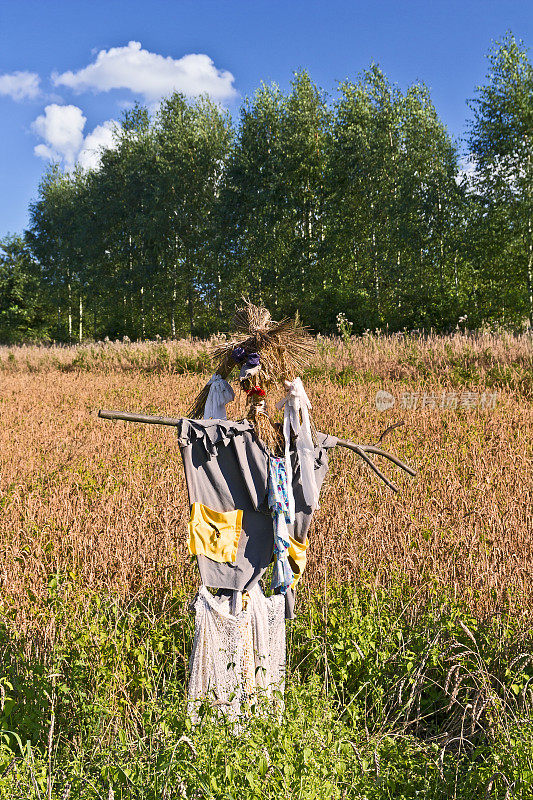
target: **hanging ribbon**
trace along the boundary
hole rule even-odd
[[[314,476],[314,470],[315,456],[310,423],[309,411],[312,407],[299,376],[291,382],[285,381],[288,393],[284,400],[277,403],[276,407],[279,411],[284,407],[284,419],[285,459],[288,485],[292,499],[291,506],[291,521],[294,521],[294,499],[292,495],[292,467],[290,455],[290,445],[291,429],[294,433],[296,441],[296,448],[300,465],[301,478],[304,498],[308,506],[313,510],[317,508],[319,495]]]
[[[227,419],[225,405],[232,401],[235,396],[234,392],[230,384],[220,375],[215,373],[208,383],[209,391],[205,406],[203,419]]]
[[[289,505],[289,500],[292,495],[292,488],[288,483],[284,458],[271,457],[269,463],[269,483],[268,502],[273,518],[274,545],[275,561],[272,576],[271,588],[279,590],[283,595],[293,585],[294,577],[288,559],[288,555],[290,542],[287,524],[290,520]]]

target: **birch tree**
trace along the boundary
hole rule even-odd
[[[519,321],[520,315],[527,316],[530,328],[533,327],[533,70],[526,47],[509,32],[501,42],[497,42],[488,54],[489,68],[485,84],[479,87],[471,106],[474,113],[468,142],[475,169],[472,185],[480,201],[480,212],[483,216],[485,235],[492,243],[488,259],[480,264],[480,271],[488,287],[487,294],[500,293],[499,308],[493,309],[495,314],[505,312]]]

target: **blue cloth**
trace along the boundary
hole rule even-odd
[[[271,589],[279,589],[280,593],[285,594],[292,585],[294,578],[288,559],[289,538],[287,524],[294,521],[290,516],[285,458],[270,457],[269,470],[269,482],[268,503],[272,513],[274,525],[274,551],[276,558],[274,566],[271,585]]]
[[[233,358],[236,363],[240,364],[244,361],[246,356],[246,352],[242,346],[237,346],[233,348],[232,355]]]

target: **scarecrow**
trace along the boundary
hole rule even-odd
[[[297,318],[275,322],[267,310],[246,302],[235,314],[236,333],[213,352],[214,374],[194,402],[186,418],[172,419],[100,410],[101,418],[175,425],[185,473],[191,511],[188,542],[189,553],[196,556],[202,584],[194,600],[195,634],[190,662],[189,713],[197,719],[198,704],[206,700],[235,720],[247,705],[283,697],[285,666],[285,620],[294,617],[295,592],[306,565],[308,533],[328,466],[328,450],[340,445],[355,451],[392,490],[398,491],[372,461],[371,454],[383,456],[412,475],[415,471],[379,447],[359,445],[316,430],[311,415],[311,405],[300,377],[317,345]],[[246,394],[246,417],[237,421],[227,420],[226,407],[236,396],[229,379],[236,374],[238,390]],[[282,413],[281,421],[275,421],[271,395],[282,392],[274,408]],[[263,580],[272,564],[268,597]]]

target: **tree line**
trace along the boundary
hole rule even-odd
[[[332,102],[305,71],[296,73],[288,93],[265,83],[242,105],[238,122],[206,97],[191,102],[177,92],[163,101],[155,116],[139,105],[125,113],[115,132],[114,147],[103,151],[99,168],[66,173],[56,164],[46,170],[30,208],[30,225],[22,235],[5,237],[0,246],[0,338],[4,343],[32,339],[67,341],[124,337],[143,338],[203,335],[226,328],[242,294],[266,305],[277,319],[296,312],[316,331],[334,332],[340,311],[354,333],[377,328],[392,331],[417,328],[452,329],[461,321],[471,327],[496,323],[514,327],[533,326],[533,71],[526,47],[509,33],[488,52],[488,76],[470,103],[472,115],[466,140],[467,166],[436,111],[427,88],[420,82],[402,91],[374,64],[355,80],[344,80]]]

